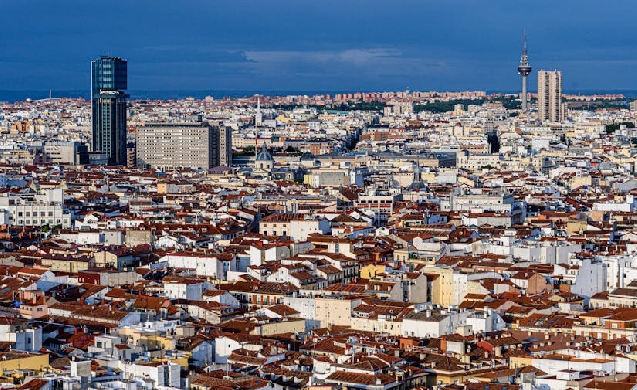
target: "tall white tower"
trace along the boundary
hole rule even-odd
[[[257,109],[255,117],[255,126],[259,127],[262,126],[263,117],[261,112],[260,105],[260,97],[258,97],[257,100]]]
[[[528,107],[527,102],[527,76],[531,73],[532,69],[530,65],[528,60],[526,38],[526,31],[524,34],[524,42],[523,49],[520,61],[518,68],[518,72],[522,77],[522,86],[521,107],[523,111],[526,111]]]

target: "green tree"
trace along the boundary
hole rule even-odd
[[[460,104],[465,105],[480,105],[484,103],[486,99],[454,99],[456,100],[430,102],[426,104],[422,105],[414,105],[414,111],[417,112],[426,111],[435,113],[439,113],[446,112],[454,110],[454,106]]]
[[[607,124],[605,127],[605,132],[608,134],[612,134],[621,127],[620,126],[619,124]]]

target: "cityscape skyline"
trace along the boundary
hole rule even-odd
[[[291,90],[287,91],[281,90],[237,90],[233,91],[215,90],[140,90],[131,92],[129,100],[177,100],[191,98],[200,100],[210,96],[216,99],[226,98],[247,98],[256,96],[273,97],[279,97],[299,95],[305,95],[309,96],[327,94],[381,93],[385,92],[392,93],[405,92],[401,90]],[[65,98],[90,100],[90,89],[85,91],[77,90],[44,90],[12,91],[0,90],[0,101],[15,102],[29,99],[33,100],[48,99],[50,94],[52,99]],[[576,90],[576,91],[564,89],[563,94],[568,95],[579,95],[583,96],[594,95],[606,95],[621,94],[627,99],[637,98],[637,90]],[[521,93],[519,85],[517,90],[513,89],[504,91],[486,90],[474,90],[484,92],[488,95],[502,94],[507,95],[517,95]],[[472,92],[472,90],[456,89],[458,90],[410,90],[410,92],[430,92],[451,93]],[[537,80],[534,80],[532,88],[527,89],[531,96],[537,97]]]
[[[357,2],[339,4],[339,12],[331,12],[333,4],[301,6],[278,0],[268,7],[256,4],[244,13],[237,13],[240,4],[223,2],[213,5],[192,0],[184,6],[153,9],[143,0],[131,5],[119,4],[96,15],[94,7],[70,1],[54,6],[45,2],[32,1],[53,24],[33,14],[29,30],[15,17],[28,11],[23,3],[7,3],[4,22],[8,30],[21,33],[1,38],[6,57],[0,63],[0,90],[83,90],[90,75],[82,64],[99,54],[118,55],[131,60],[130,90],[150,91],[207,89],[221,91],[341,91],[384,90],[486,90],[515,91],[520,79],[509,70],[517,64],[522,30],[528,29],[535,69],[559,69],[569,75],[564,91],[595,90],[637,90],[632,74],[637,54],[631,44],[627,16],[634,4],[621,1],[597,6],[597,12],[590,12],[592,2],[579,2],[575,9],[570,2],[560,2],[551,16],[542,15],[542,1],[533,9],[518,9],[497,1],[483,7],[461,1],[416,3],[407,1],[404,5],[413,7],[413,15],[403,12],[405,8],[373,3],[373,7],[359,7]],[[561,20],[561,10],[570,12],[568,20]],[[175,16],[184,16],[188,23],[171,20]],[[602,12],[613,22],[597,20]],[[293,17],[284,18],[279,14],[283,8]],[[371,29],[373,25],[401,27]],[[361,18],[347,18],[355,10]],[[532,74],[528,82],[534,86],[536,78]],[[73,21],[80,18],[88,22],[79,24]],[[104,27],[115,32],[105,35]],[[302,23],[311,16],[313,23]],[[613,36],[605,33],[612,26]],[[141,12],[148,17],[137,18]],[[150,30],[160,24],[162,29]]]
[[[490,390],[637,389],[637,82],[633,76],[637,58],[630,28],[637,6],[623,0],[601,5],[590,0],[553,2],[426,0],[320,2],[219,0],[105,2],[33,0],[3,3],[0,72],[0,390],[421,390]]]

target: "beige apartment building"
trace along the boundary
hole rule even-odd
[[[185,123],[150,123],[139,127],[136,134],[136,162],[138,167],[148,167],[166,169],[181,167],[206,169],[220,165],[227,166],[231,164],[232,156],[232,136],[231,129],[223,127],[213,126],[206,122],[187,122]]]
[[[564,105],[562,102],[562,75],[561,71],[546,71],[542,70],[538,72],[538,118],[543,122],[560,122],[564,120],[565,114]]]
[[[352,311],[361,304],[362,301],[360,297],[352,296],[327,296],[323,297],[315,297],[315,315],[314,319],[317,320],[321,327],[330,327],[334,325],[343,326],[351,326],[352,315]]]

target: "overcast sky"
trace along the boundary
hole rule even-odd
[[[460,90],[514,91],[520,88],[520,79],[516,72],[522,46],[523,30],[527,28],[530,61],[533,69],[529,84],[532,91],[536,89],[536,70],[557,69],[563,71],[564,89],[571,92],[590,90],[637,90],[637,0],[540,0],[528,1],[506,0],[357,0],[253,0],[122,0],[100,1],[74,0],[0,0],[0,90],[89,90],[90,60],[103,54],[123,57],[129,61],[129,90],[299,91]]]

